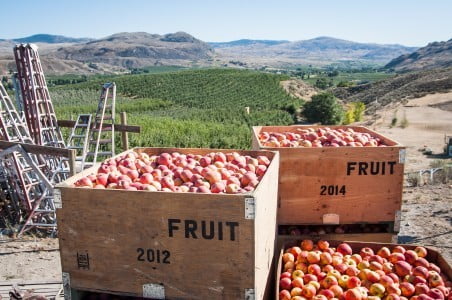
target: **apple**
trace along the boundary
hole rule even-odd
[[[330,253],[326,252],[322,252],[320,255],[320,263],[323,265],[330,265],[332,262],[332,257]]]
[[[342,275],[338,280],[339,285],[343,288],[347,288],[347,283],[350,277],[351,276],[346,275]]]
[[[389,293],[386,297],[386,299],[384,300],[401,300],[401,298],[398,294],[394,293]]]
[[[394,282],[392,278],[390,276],[386,275],[381,277],[379,283],[386,287],[389,285],[394,284]]]
[[[427,294],[429,296],[433,298],[434,299],[438,299],[443,300],[445,299],[444,295],[439,289],[435,288],[431,289],[430,290]]]
[[[307,284],[313,281],[318,281],[318,279],[315,275],[311,274],[306,274],[303,276],[303,280],[304,284]]]
[[[391,253],[391,252],[388,247],[384,247],[380,248],[377,252],[377,255],[383,258],[389,258],[389,257]]]
[[[308,261],[311,265],[314,264],[320,263],[320,253],[314,251],[310,251],[308,254],[307,259]]]
[[[388,261],[394,264],[399,261],[405,261],[405,257],[403,253],[397,252],[393,252],[395,253],[392,253],[389,257]]]
[[[403,254],[407,251],[406,250],[403,246],[398,246],[400,245],[396,246],[395,246],[392,251],[392,253],[399,253]]]
[[[369,291],[371,295],[380,297],[382,299],[385,294],[386,289],[385,288],[382,284],[378,283],[373,283],[370,287]]]
[[[344,255],[350,255],[352,254],[352,250],[349,244],[345,243],[342,243],[338,245],[336,251]]]
[[[424,258],[426,257],[428,253],[426,248],[425,247],[417,246],[414,250],[419,258]]]
[[[297,277],[292,280],[292,285],[293,287],[297,287],[301,288],[305,285],[304,284],[302,277]]]
[[[332,290],[328,289],[324,289],[320,291],[318,295],[314,296],[316,297],[322,295],[326,297],[327,299],[331,299],[335,297],[335,293]]]
[[[344,298],[344,300],[362,300],[362,296],[361,291],[356,288],[352,288],[354,289],[350,289],[344,292],[343,296]]]
[[[397,261],[394,265],[396,273],[399,277],[403,277],[410,274],[412,269],[412,267],[408,262],[404,261]]]
[[[405,260],[406,261],[411,264],[415,264],[414,263],[418,258],[418,256],[416,252],[412,250],[408,250],[404,252]]]
[[[316,300],[328,300],[328,299],[325,295],[319,294],[316,295],[311,299]],[[324,290],[327,291],[329,290]]]
[[[324,240],[319,240],[317,243],[317,247],[321,250],[323,251],[329,248],[329,242],[328,242]]]
[[[302,294],[302,288],[298,287],[293,287],[290,293],[292,297],[299,296],[303,295]]]
[[[279,292],[279,300],[291,300],[292,297],[289,291],[284,289]]]
[[[301,243],[301,249],[304,250],[309,251],[313,250],[314,246],[314,244],[312,240],[303,240]]]
[[[317,292],[316,288],[311,284],[306,284],[302,289],[302,294],[305,298],[309,299],[315,296]]]
[[[396,294],[400,296],[401,294],[401,290],[398,286],[398,284],[394,283],[392,284],[390,284],[386,286],[387,293],[390,294]]]
[[[343,290],[341,286],[337,285],[333,285],[328,289],[330,290],[335,294],[333,295],[337,298],[340,298],[343,294]]]
[[[430,265],[430,264],[425,258],[421,257],[420,257],[414,262],[414,266],[422,266],[428,269]]]
[[[347,281],[347,288],[350,289],[355,288],[361,286],[361,281],[358,277],[354,276],[351,276]]]
[[[334,285],[338,285],[338,281],[336,277],[331,275],[327,275],[321,282],[321,286],[326,289],[327,289]]]
[[[415,288],[411,283],[407,282],[403,282],[401,283],[400,283],[399,287],[401,290],[402,295],[406,297],[411,297],[415,292]]]
[[[308,273],[311,274],[318,276],[321,272],[321,269],[319,265],[315,264],[310,264],[308,267]]]
[[[361,249],[360,252],[361,257],[364,259],[367,257],[369,257],[373,255],[374,255],[374,251],[370,248],[369,247],[365,247]]]
[[[281,289],[283,289],[290,290],[292,287],[292,282],[290,278],[285,277],[280,279],[280,283],[279,285]]]

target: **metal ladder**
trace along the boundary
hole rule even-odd
[[[115,155],[115,132],[114,128],[115,122],[115,111],[116,89],[115,83],[106,83],[102,86],[102,90],[100,98],[91,131],[89,140],[88,151],[85,156],[82,163],[82,170],[91,166],[98,162],[97,161],[99,156],[105,159]]]
[[[42,156],[30,154],[24,151],[21,146],[14,146],[0,152],[1,161],[0,168],[0,172],[2,175],[2,199],[6,202],[6,208],[10,217],[14,223],[21,223],[26,217],[27,220],[22,228],[21,233],[28,227],[38,224],[54,224],[51,226],[56,226],[55,211],[53,204],[53,199],[48,199],[52,193],[52,187],[46,176],[53,176],[49,171]],[[15,142],[34,144],[28,131],[26,124],[20,117],[6,91],[0,82],[0,135],[3,140]],[[42,196],[45,190],[46,196]],[[43,218],[43,214],[48,215]]]
[[[15,98],[19,115],[20,115],[21,121],[25,122],[25,117],[23,105],[23,100],[21,90],[20,83],[17,77],[18,76],[17,72],[14,72],[11,78],[13,83],[13,87],[15,92]]]
[[[53,234],[56,230],[56,220],[55,207],[53,199],[53,187],[51,183],[36,164],[30,155],[19,145],[15,145],[0,152],[0,158],[3,169],[7,172],[8,182],[12,190],[17,194],[18,198],[27,200],[15,204],[20,207],[21,217],[21,221],[25,221],[19,232],[19,236],[24,232],[32,228],[43,228],[50,229]]]
[[[2,130],[1,135],[5,140],[13,142],[17,142],[34,144],[29,133],[28,128],[26,124],[20,116],[14,106],[5,89],[3,85],[0,82],[0,117],[1,119],[0,130]]]
[[[57,123],[57,119],[49,93],[40,61],[36,45],[32,44],[19,44],[14,47],[14,53],[18,74],[17,76],[22,93],[25,118],[27,122],[30,134],[36,144],[46,146],[65,148],[65,144],[59,127]],[[61,158],[50,156],[45,157],[48,166],[52,173],[51,182],[58,183],[66,179],[69,172],[69,165],[67,161]]]
[[[71,131],[71,133],[67,143],[67,149],[76,149],[76,161],[83,162],[85,156],[87,152],[91,122],[92,114],[79,114],[75,124]]]

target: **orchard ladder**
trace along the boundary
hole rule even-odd
[[[114,128],[115,124],[115,111],[116,89],[115,83],[106,83],[102,86],[102,90],[97,109],[91,130],[88,148],[82,164],[82,169],[88,168],[96,163],[99,156],[105,159],[115,155],[115,132]]]
[[[19,84],[22,92],[24,112],[25,116],[31,136],[35,143],[39,145],[61,148],[65,148],[65,144],[59,127],[58,127],[56,115],[54,110],[45,79],[36,45],[32,44],[19,44],[14,47],[14,52],[18,75]],[[58,183],[66,179],[69,171],[69,167],[68,162],[61,158],[50,156],[46,156],[46,162],[52,173],[51,182]]]
[[[91,122],[92,114],[79,114],[75,124],[71,131],[71,133],[67,143],[68,149],[76,149],[76,161],[83,161],[87,151]]]

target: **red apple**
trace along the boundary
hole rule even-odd
[[[344,255],[350,255],[352,254],[352,250],[349,244],[345,243],[342,243],[338,245],[336,251]]]
[[[352,288],[354,289],[350,289],[344,292],[343,296],[344,298],[344,300],[362,300],[362,296],[361,291],[356,288]]]
[[[292,287],[292,282],[290,278],[285,277],[280,279],[280,283],[279,285],[281,289],[290,290]]]

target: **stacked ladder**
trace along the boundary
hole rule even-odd
[[[36,46],[32,44],[19,44],[14,47],[14,54],[18,73],[17,77],[22,94],[22,98],[25,117],[31,137],[36,144],[46,146],[61,148],[65,148],[65,144],[59,127],[58,127],[56,115],[50,97]],[[52,183],[58,183],[66,179],[69,171],[68,160],[51,156],[46,156],[46,162],[53,175],[50,179]]]
[[[102,86],[102,90],[94,120],[92,125],[86,154],[83,159],[82,164],[82,170],[91,166],[97,163],[99,157],[102,157],[102,160],[111,157],[115,155],[115,132],[114,128],[115,124],[115,111],[116,91],[116,87],[115,83],[107,83]]]
[[[87,151],[88,145],[92,114],[79,114],[75,124],[71,131],[71,133],[67,143],[67,149],[76,149],[76,162],[83,162]]]
[[[55,208],[53,202],[53,192],[51,184],[46,176],[52,176],[47,167],[42,156],[32,155],[24,151],[22,147],[18,145],[0,152],[1,163],[0,166],[0,172],[2,176],[2,200],[8,202],[3,205],[7,210],[11,223],[21,223],[25,219],[25,223],[20,233],[33,227],[51,227],[53,231],[56,227]],[[22,143],[33,144],[30,134],[26,125],[17,112],[4,87],[0,83],[0,135],[3,140]]]

